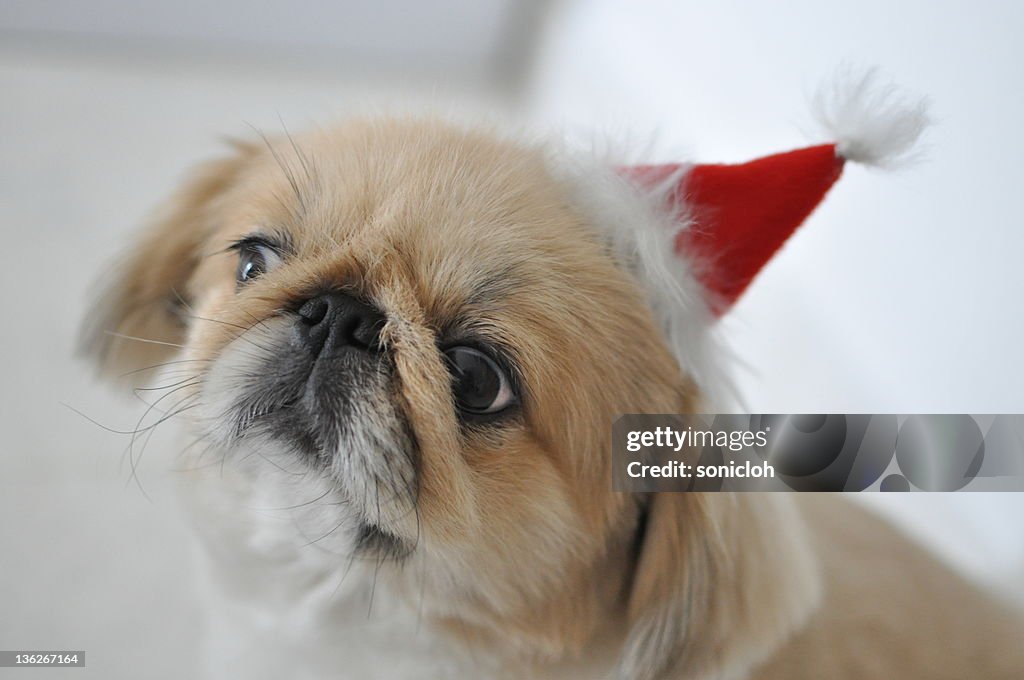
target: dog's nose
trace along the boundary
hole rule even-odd
[[[347,294],[335,292],[318,295],[306,301],[298,310],[299,317],[297,329],[300,339],[312,354],[337,351],[346,347],[374,353],[380,351],[380,333],[385,321],[384,316],[371,306]]]

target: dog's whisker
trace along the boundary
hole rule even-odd
[[[136,431],[132,433],[128,446],[127,455],[131,471],[131,478],[135,480],[141,491],[141,483],[138,477],[138,463],[155,429],[164,422],[196,406],[196,395],[192,394],[188,395],[178,402],[155,422],[145,428],[141,428],[142,424],[149,413],[165,399],[174,394],[189,387],[193,384],[190,383],[171,390],[154,402],[140,418],[137,425]],[[146,432],[142,447],[137,458],[133,452],[138,437],[141,432]]]
[[[161,424],[182,411],[177,408],[188,400],[196,398],[196,394],[190,394],[176,404],[171,409],[166,411],[159,409],[159,404],[169,397],[195,385],[193,381],[172,389],[147,406],[148,407],[137,422],[135,430],[129,433],[131,437],[128,446],[128,456],[133,475],[137,469],[133,454],[135,443],[139,435],[143,433],[149,435]],[[162,413],[161,417],[156,421],[144,427],[143,424],[148,416],[155,409]]]
[[[318,537],[303,544],[301,547],[307,547],[315,545],[334,534],[334,533],[348,522],[347,518],[344,518],[336,524],[329,530]]]
[[[105,330],[104,333],[117,338],[151,344],[181,348],[186,347],[183,344],[146,338],[124,334],[115,331]]]
[[[168,389],[181,385],[187,382],[194,382],[195,384],[199,384],[199,376],[193,374],[178,381],[167,385],[148,387],[141,387],[133,388],[133,393],[156,391]]]
[[[332,493],[335,489],[329,488],[318,496],[308,501],[288,506],[284,506],[265,508],[262,510],[269,511],[276,511],[293,510],[307,507],[317,503]]]
[[[189,363],[210,363],[215,360],[208,358],[197,359],[181,359],[153,364],[148,366],[127,371],[119,374],[118,377],[123,378],[140,373],[158,369],[173,365]]]
[[[142,445],[136,457],[136,464],[132,467],[134,477],[138,480],[137,472],[138,464],[141,460],[156,429],[155,426],[146,433],[142,441]],[[193,397],[186,397],[170,410],[169,417],[181,412],[179,409],[175,414],[175,409]]]
[[[256,327],[261,325],[266,326],[263,322],[257,319],[256,323],[246,326],[219,319],[212,318],[193,315],[189,315],[189,318],[196,320],[219,324],[241,330],[231,339],[242,339],[263,351],[269,353],[274,353],[274,347],[265,347],[246,335]]]

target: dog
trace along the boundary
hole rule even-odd
[[[660,231],[677,216],[665,208],[666,184],[586,162],[564,161],[546,146],[430,118],[358,119],[308,133],[234,143],[229,154],[198,169],[136,241],[88,315],[83,347],[111,376],[163,366],[168,412],[180,414],[194,438],[185,455],[193,465],[182,484],[202,548],[210,676],[256,678],[599,678],[721,680],[1024,678],[1024,625],[1018,613],[963,579],[881,520],[831,494],[615,493],[610,485],[610,423],[621,413],[704,412],[718,360],[713,340],[715,308],[702,302],[698,278],[670,269]]]

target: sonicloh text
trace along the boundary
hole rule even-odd
[[[650,465],[635,461],[627,465],[627,474],[633,478],[775,478],[775,469],[766,461],[759,464],[753,464],[749,461],[738,463],[730,460],[727,464],[715,465],[689,464],[679,461],[673,461],[660,465]]]

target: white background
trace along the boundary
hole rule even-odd
[[[172,510],[173,450],[167,435],[149,445],[139,475],[147,500],[118,463],[125,440],[91,424],[63,405],[67,404],[116,429],[133,427],[141,406],[98,389],[85,367],[71,360],[73,337],[92,281],[145,215],[192,163],[218,153],[220,135],[320,122],[382,101],[484,111],[587,137],[592,133],[649,148],[653,160],[736,161],[813,142],[806,96],[840,64],[879,65],[894,81],[931,98],[937,123],[927,137],[927,160],[899,174],[879,174],[850,166],[825,203],[762,275],[722,326],[723,336],[750,368],[736,372],[748,409],[757,412],[1024,412],[1020,264],[1024,230],[1019,214],[1024,100],[1017,74],[1023,61],[1024,6],[1011,2],[701,2],[456,3],[433,3],[347,3],[307,3],[299,20],[271,1],[240,20],[236,4],[133,5],[130,17],[119,3],[5,3],[0,6],[0,291],[3,348],[0,358],[0,648],[86,648],[90,664],[81,677],[132,678],[156,649],[165,660],[146,677],[192,677],[198,599],[190,587],[187,538]],[[869,498],[976,577],[997,585],[1018,581],[1024,562],[1024,498],[1020,495],[922,495]]]

